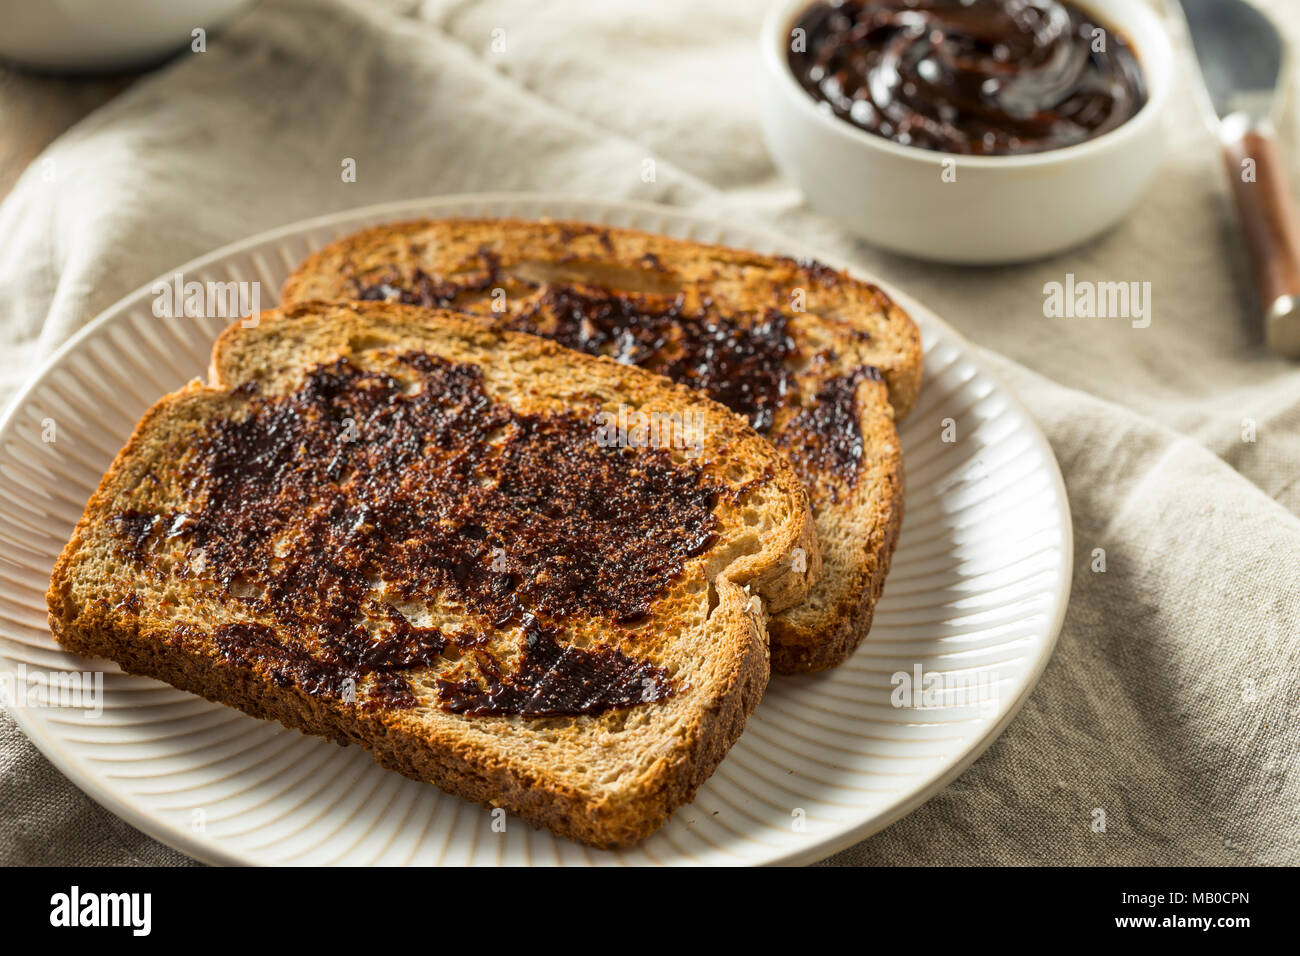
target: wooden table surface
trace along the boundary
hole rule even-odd
[[[67,77],[33,74],[0,64],[0,200],[8,194],[22,173],[49,143],[83,117],[127,88],[140,74],[87,77]]]

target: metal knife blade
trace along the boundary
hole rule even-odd
[[[1285,64],[1285,48],[1277,29],[1263,13],[1243,0],[1179,0],[1199,65],[1204,88],[1203,107],[1213,112],[1212,128],[1232,116],[1238,117],[1232,125],[1259,128],[1272,125],[1279,100],[1278,91]]]

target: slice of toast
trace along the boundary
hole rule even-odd
[[[338,303],[262,313],[256,328],[230,327],[214,346],[210,378],[165,397],[147,412],[97,489],[54,569],[47,597],[51,629],[64,647],[311,734],[361,744],[384,766],[597,847],[624,846],[654,831],[697,790],[736,739],[769,680],[766,612],[799,603],[821,566],[806,494],[791,466],[738,416],[699,394],[653,374],[460,316],[383,303]]]
[[[697,388],[736,411],[789,455],[809,489],[826,570],[805,604],[774,616],[770,625],[773,670],[786,673],[824,669],[847,658],[867,634],[895,546],[903,512],[903,469],[894,420],[911,411],[920,387],[922,356],[918,329],[877,287],[821,265],[631,231],[570,222],[451,219],[388,224],[341,239],[309,257],[286,282],[282,295],[287,304],[308,299],[381,299],[481,314],[501,327],[545,335],[569,347],[636,364]]]

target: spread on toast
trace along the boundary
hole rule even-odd
[[[910,410],[920,385],[921,353],[918,329],[881,289],[822,264],[582,223],[452,219],[416,221],[375,227],[335,242],[309,257],[285,283],[284,301],[335,300],[383,301],[455,310],[479,316],[500,328],[542,336],[573,350],[643,368],[703,392],[740,415],[786,454],[810,492],[826,570],[804,606],[773,615],[769,630],[775,671],[800,672],[833,666],[848,657],[866,635],[886,576],[902,515],[902,463],[893,421]]]
[[[439,683],[439,705],[457,712],[552,716],[591,713],[665,699],[677,691],[664,670],[611,648],[562,646],[544,623],[580,614],[607,616],[619,624],[645,618],[663,587],[713,541],[713,506],[720,492],[688,461],[676,464],[663,448],[601,447],[592,412],[522,415],[484,393],[478,369],[419,352],[395,355],[393,373],[360,370],[344,359],[316,368],[287,396],[252,398],[243,418],[214,420],[195,438],[193,458],[180,463],[183,479],[200,507],[181,513],[112,515],[125,558],[161,573],[174,560],[174,543],[211,570],[225,600],[269,623],[224,625],[215,632],[225,657],[234,663],[262,663],[274,676],[318,695],[339,694],[349,685],[365,700],[398,707],[415,704],[402,672],[434,665],[453,647],[482,672]],[[441,600],[466,608],[480,624],[457,632],[413,625],[394,604]],[[517,669],[493,658],[483,633],[523,623],[527,648]],[[474,691],[481,678],[494,690]]]

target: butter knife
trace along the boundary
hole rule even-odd
[[[1300,358],[1300,225],[1275,131],[1288,55],[1279,32],[1265,14],[1243,0],[1179,0],[1199,67],[1201,108],[1211,129],[1218,137],[1235,207],[1252,265],[1269,349],[1286,358]]]

